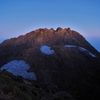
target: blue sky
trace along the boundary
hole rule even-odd
[[[0,0],[0,40],[7,39],[7,38],[16,37],[18,36],[26,33],[39,28],[52,28],[56,29],[58,27],[66,28],[69,27],[73,30],[75,30],[77,31],[85,37],[99,52],[100,50],[100,48],[98,44],[100,43],[100,0]]]

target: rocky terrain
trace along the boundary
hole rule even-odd
[[[55,30],[53,28],[49,29],[45,28],[43,29],[41,28],[26,34],[27,35],[22,35],[16,38],[13,38],[6,40],[0,44],[0,65],[1,69],[0,76],[0,100],[54,100],[86,100],[84,99],[91,100],[99,100],[100,98],[100,54],[83,36],[77,32],[68,28],[63,29],[59,27]],[[23,79],[23,63],[20,62],[24,62],[30,66],[29,68],[25,67],[28,71],[24,71],[24,75],[29,72],[30,73],[31,72],[35,74],[28,74],[28,79],[25,75]],[[17,67],[17,71],[20,71],[20,74],[18,75],[19,72],[15,75],[16,69]],[[5,69],[7,71],[2,71]],[[12,64],[13,61],[13,66]]]

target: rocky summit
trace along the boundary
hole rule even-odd
[[[38,29],[24,35],[22,35],[16,38],[12,38],[4,41],[0,44],[0,66],[1,70],[0,75],[0,96],[1,100],[55,100],[99,100],[100,98],[100,54],[83,36],[79,33],[69,28],[62,29],[61,27],[58,27],[55,31],[52,27],[51,29],[43,28]]]

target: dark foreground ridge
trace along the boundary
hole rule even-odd
[[[99,53],[82,35],[75,31],[68,28],[63,29],[59,27],[55,30],[53,28],[49,29],[45,28],[43,29],[41,28],[26,34],[27,35],[22,35],[16,38],[13,38],[6,40],[0,44],[0,65],[1,69],[0,76],[0,99],[3,100],[87,100],[99,100],[100,98],[100,55]],[[7,71],[2,71],[5,70]]]

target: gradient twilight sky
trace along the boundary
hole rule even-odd
[[[69,27],[73,30],[77,31],[85,37],[99,52],[100,50],[100,45],[99,47],[100,39],[100,0],[0,0],[0,41],[13,37],[16,37],[20,35],[24,35],[26,33],[39,28],[52,28],[56,29],[58,27],[66,28]]]

